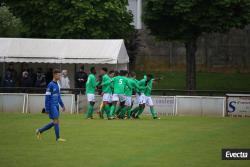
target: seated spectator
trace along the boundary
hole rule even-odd
[[[3,86],[6,87],[15,87],[15,80],[14,80],[12,75],[10,71],[7,71],[4,79]]]
[[[35,86],[36,78],[36,74],[33,69],[34,68],[29,68],[28,71],[28,73],[32,81],[32,87]]]
[[[17,72],[14,68],[14,65],[11,63],[10,63],[7,69],[7,72],[8,70],[11,74],[13,80],[16,81],[17,77]]]
[[[87,73],[84,72],[84,67],[83,64],[80,68],[80,69],[76,74],[75,78],[75,82],[76,88],[86,88],[86,84],[88,77]],[[80,91],[81,93],[85,93],[85,91]]]
[[[26,71],[25,70],[22,74],[21,83],[21,87],[32,87],[33,86],[33,82],[30,76],[29,77],[29,73]],[[23,89],[24,94],[25,93],[28,93],[30,91],[27,89]]]
[[[70,87],[70,79],[69,79],[67,70],[62,70],[62,73],[61,78],[59,82],[60,87],[63,89],[69,89]],[[70,91],[61,91],[64,93],[68,93]]]
[[[35,88],[36,87],[46,87],[46,79],[44,73],[42,72],[42,68],[38,68],[38,70],[36,74]]]
[[[21,83],[21,87],[32,87],[32,81],[31,77],[30,77],[28,72],[26,71],[25,70],[22,74]]]
[[[49,84],[53,78],[53,69],[51,68],[50,67],[46,73],[46,84]]]

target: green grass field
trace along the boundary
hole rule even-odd
[[[221,161],[221,148],[250,148],[250,118],[224,118],[202,117],[164,117],[160,120],[152,120],[148,117],[145,117],[141,120],[115,120],[111,121],[105,120],[85,120],[82,115],[61,115],[61,136],[67,139],[67,143],[56,143],[54,137],[54,131],[53,129],[43,134],[43,138],[40,142],[36,139],[34,133],[35,129],[43,125],[49,121],[46,115],[38,114],[15,114],[0,113],[0,167],[18,167],[22,166],[29,167],[46,167],[50,166],[63,167],[77,167],[81,166],[92,167],[159,167],[167,166],[172,167],[194,166],[201,167],[211,166],[226,167],[231,166],[233,167],[250,166],[250,161]]]

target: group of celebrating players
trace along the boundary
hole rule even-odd
[[[104,118],[105,113],[108,120],[117,119],[139,119],[144,110],[146,105],[150,107],[150,111],[153,119],[159,119],[155,110],[151,96],[152,87],[154,80],[153,75],[149,74],[144,76],[144,78],[140,80],[137,80],[135,72],[130,72],[123,70],[119,72],[111,71],[108,72],[108,69],[104,67],[100,71],[101,79],[98,83],[96,80],[96,71],[95,67],[91,67],[90,72],[86,85],[86,93],[88,102],[88,106],[86,115],[87,119],[93,119],[93,115],[95,102],[95,95],[97,87],[101,87],[102,93],[102,102],[100,107],[100,111],[99,113],[101,118]],[[137,103],[140,104],[132,110],[133,105],[132,102],[132,96],[135,91]],[[117,105],[119,101],[119,106]]]
[[[110,71],[108,72],[107,68],[102,68],[100,72],[102,77],[101,81],[97,82],[95,77],[96,73],[96,70],[93,66],[90,71],[86,85],[86,91],[88,102],[87,119],[93,119],[94,106],[95,102],[95,93],[97,86],[101,86],[103,99],[100,111],[101,119],[105,112],[109,120],[116,119],[138,119],[143,112],[146,104],[150,107],[150,111],[152,115],[153,119],[159,119],[155,110],[154,111],[153,102],[151,98],[151,93],[152,87],[154,80],[155,80],[151,74],[145,75],[143,79],[139,80],[136,79],[136,73],[132,72],[122,71],[118,72]],[[44,111],[49,115],[49,117],[52,121],[40,128],[36,129],[36,135],[38,139],[41,139],[41,134],[46,131],[54,127],[56,141],[61,142],[65,142],[66,140],[60,137],[59,122],[59,118],[60,114],[59,109],[59,104],[65,112],[65,107],[63,102],[61,98],[60,89],[58,82],[61,76],[60,70],[54,68],[53,73],[53,79],[48,85],[46,90],[45,99],[45,107]],[[136,94],[137,101],[139,105],[132,110],[132,97],[134,91]],[[119,106],[117,107],[118,102],[119,102]]]

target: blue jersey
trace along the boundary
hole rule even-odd
[[[45,108],[46,112],[50,112],[54,107],[59,107],[59,103],[61,107],[64,107],[64,105],[62,101],[60,93],[60,89],[58,83],[54,81],[51,81],[48,85],[47,87],[45,101]]]

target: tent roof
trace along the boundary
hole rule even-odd
[[[47,63],[61,63],[63,64],[68,63],[72,63],[76,64],[80,63],[89,64],[124,64],[129,62],[129,58],[124,44],[124,41],[120,39],[116,40],[95,40],[61,39],[40,39],[18,38],[0,38],[0,62],[14,62]]]

